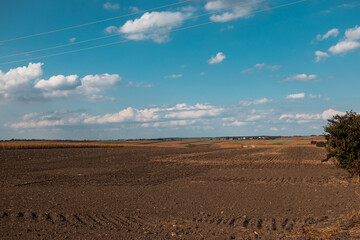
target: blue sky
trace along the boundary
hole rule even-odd
[[[71,139],[112,139],[135,138],[234,136],[249,135],[299,135],[322,134],[326,119],[346,111],[360,111],[360,26],[360,2],[352,0],[309,0],[301,2],[284,0],[232,0],[154,1],[78,0],[67,1],[23,0],[4,0],[0,4],[0,139],[24,138]],[[116,19],[51,33],[46,32],[115,17]],[[90,47],[96,48],[75,52],[69,52]],[[81,42],[96,38],[102,38],[95,41]],[[121,43],[100,47],[115,42]],[[44,33],[38,36],[30,35]]]

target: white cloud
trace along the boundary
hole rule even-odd
[[[154,86],[151,84],[147,84],[143,82],[135,82],[129,81],[127,85],[125,86],[131,87],[129,86],[134,86],[138,88],[150,88]]]
[[[19,67],[14,69],[10,69],[7,73],[4,74],[1,70],[0,73],[0,89],[5,90],[22,84],[27,83],[31,80],[35,79],[41,76],[43,72],[41,67],[44,63],[28,63],[30,64],[26,67],[27,66]]]
[[[349,40],[360,40],[360,26],[356,26],[353,28],[347,29],[345,33],[345,37]]]
[[[106,28],[105,27],[105,32],[111,34],[117,33],[118,32],[118,28],[115,26],[110,26]]]
[[[337,37],[339,33],[339,30],[336,28],[330,30],[325,34],[323,35],[319,34],[317,35],[317,39],[320,41],[327,39],[330,37]]]
[[[196,7],[189,5],[188,6],[182,7],[181,6],[181,11],[186,12],[194,12],[198,9]]]
[[[226,56],[221,52],[218,52],[216,56],[215,57],[211,57],[208,61],[209,64],[216,64],[221,63],[224,59],[225,61]]]
[[[306,74],[296,74],[298,75],[294,75],[289,77],[284,80],[285,81],[308,81],[313,80],[317,78],[317,75],[313,74],[308,75]]]
[[[115,86],[123,79],[117,74],[88,75],[79,80],[78,75],[71,75],[67,76],[59,75],[50,77],[48,80],[40,79],[40,77],[43,73],[42,68],[43,63],[29,63],[29,66],[19,67],[15,69],[11,69],[6,73],[0,72],[0,100],[9,101],[27,101],[42,100],[49,98],[69,97],[69,96],[86,98],[92,101],[98,99],[102,101],[107,100],[111,100],[112,98],[94,94]]]
[[[130,6],[129,8],[132,12],[136,12],[140,11],[139,8],[138,8],[134,6]]]
[[[266,65],[262,63],[263,64],[255,64],[254,68],[262,68]]]
[[[214,14],[210,16],[210,19],[215,22],[225,22],[240,18],[246,17],[250,17],[251,12],[255,9],[259,7],[262,1],[254,0],[212,0],[207,2],[204,8],[208,11],[217,11],[226,10],[226,11],[219,14]]]
[[[286,97],[288,99],[301,99],[305,98],[305,93],[298,93],[296,94],[291,94]]]
[[[93,94],[98,93],[105,90],[113,87],[117,85],[123,79],[117,74],[103,74],[99,75],[88,75],[82,78],[78,81],[77,76],[73,75],[65,77],[61,75],[52,77],[48,80],[42,80],[38,82],[34,87],[43,90],[42,94],[46,98],[62,98],[71,96],[75,97],[82,96],[88,98],[88,100],[93,101],[97,99],[102,101],[108,100],[113,101],[113,98],[109,98],[104,96],[99,96]]]
[[[17,128],[15,129],[22,128],[37,128],[55,126],[60,126],[64,125],[64,122],[61,120],[42,120],[38,121],[35,122],[33,121],[27,122],[23,122],[12,124],[11,125],[12,128]]]
[[[235,117],[225,117],[220,120],[224,121],[235,121],[236,120]]]
[[[145,123],[141,124],[141,127],[146,127],[163,128],[172,127],[185,126],[192,125],[198,122],[196,121],[198,120],[173,120],[169,121],[165,121],[152,123]]]
[[[336,55],[337,54],[344,54],[348,52],[348,51],[352,51],[357,49],[360,48],[360,42],[356,41],[346,40],[338,42],[336,45],[335,45],[329,48],[329,50],[332,54]]]
[[[68,40],[72,43],[75,42],[77,38],[75,37],[71,38]]]
[[[270,131],[278,131],[280,129],[273,127],[272,128],[271,126]]]
[[[325,111],[322,114],[322,119],[327,120],[325,119],[329,119],[336,115],[343,115],[346,113],[344,112],[343,112],[331,109],[329,109]]]
[[[273,101],[272,99],[262,98],[263,99],[259,99],[251,101],[245,101],[245,100],[238,102],[242,105],[245,106],[249,106],[254,104],[255,105],[268,103]]]
[[[64,76],[62,75],[56,75],[58,76],[53,76],[48,80],[41,80],[37,82],[33,87],[48,91],[55,90],[68,90],[73,89],[80,85],[81,84],[79,80],[77,75]]]
[[[103,96],[101,95],[96,95],[95,94],[87,96],[87,98],[89,101],[96,102],[114,102],[116,99],[112,97]]]
[[[209,105],[206,105],[198,104],[193,107],[189,107],[186,105],[178,104],[175,109],[167,109],[169,110],[173,110],[169,113],[165,114],[164,118],[170,118],[191,119],[195,118],[212,117],[218,116],[225,110],[222,108],[220,108]]]
[[[84,123],[96,123],[101,124],[108,123],[121,122],[130,121],[134,119],[136,117],[140,118],[141,117],[140,113],[137,112],[137,110],[130,107],[128,108],[123,110],[117,113],[111,114],[102,115],[98,116],[93,116],[89,117],[84,120]]]
[[[286,122],[290,123],[294,122],[299,123],[306,123],[318,120],[326,120],[336,115],[344,115],[345,113],[343,112],[331,109],[329,109],[324,111],[320,114],[308,114],[304,113],[288,114],[282,114],[279,119],[282,120],[286,120]]]
[[[319,62],[328,58],[329,56],[329,54],[325,52],[319,51],[315,51],[316,58],[315,61],[318,62]]]
[[[42,68],[43,63],[29,63],[28,66],[18,67],[19,68],[10,69],[8,72],[4,73],[0,70],[0,100],[11,101],[28,101],[37,98],[37,91],[33,87],[34,81],[38,79],[43,73]]]
[[[208,74],[205,72],[201,72],[200,75],[204,76],[204,75]]]
[[[330,52],[335,55],[338,54],[344,54],[350,51],[353,51],[359,48],[360,48],[360,41],[359,43],[360,37],[360,26],[354,26],[356,27],[352,28],[346,30],[344,39],[340,40],[336,45],[332,46],[329,48],[329,52]]]
[[[120,6],[118,3],[113,3],[107,2],[103,5],[104,9],[109,10],[119,10]]]
[[[262,104],[267,103],[273,101],[271,99],[263,98],[261,99],[255,100],[254,99],[253,104]]]
[[[309,120],[317,120],[321,118],[321,114],[303,114],[298,113],[294,114],[282,114],[279,119],[281,120],[286,119]]]
[[[234,29],[235,28],[234,25],[229,25],[229,26],[221,28],[220,31],[221,32]]]
[[[247,121],[251,121],[250,122],[259,120],[265,117],[264,115],[249,115],[246,119]]]
[[[204,124],[205,119],[219,117],[223,110],[225,109],[206,104],[187,105],[185,104],[178,104],[172,107],[156,107],[141,109],[137,109],[129,107],[116,113],[110,113],[102,115],[93,115],[93,116],[83,113],[58,112],[50,113],[32,113],[24,115],[21,122],[15,123],[7,123],[12,128],[38,128],[52,126],[60,126],[86,124],[98,124],[121,123],[140,123],[147,127],[183,126],[194,124],[201,118]]]
[[[39,128],[59,126],[63,126],[68,124],[72,121],[74,121],[74,118],[78,119],[82,118],[86,115],[72,112],[64,111],[56,111],[52,113],[35,113],[25,114],[22,118],[20,122],[16,123],[10,123],[6,125],[8,125],[12,128],[16,129],[35,128]],[[78,122],[78,120],[75,121]]]
[[[320,99],[322,96],[323,95],[317,94],[309,94],[309,97],[312,99]]]
[[[162,12],[147,12],[143,14],[140,18],[133,20],[128,20],[124,25],[120,27],[118,31],[123,34],[125,38],[132,40],[142,40],[151,39],[156,42],[161,43],[165,42],[169,40],[169,33],[173,28],[182,24],[185,19],[191,15],[191,13],[174,12],[164,11]]]
[[[274,113],[274,109],[264,110],[258,110],[254,109],[250,110],[244,110],[241,108],[225,108],[224,110],[224,114],[228,116],[220,118],[223,122],[222,126],[244,126],[242,125],[258,122],[261,120],[267,122],[271,119],[273,118]]]
[[[274,71],[279,69],[282,67],[279,65],[268,65],[263,63],[260,63],[256,64],[251,68],[246,69],[241,72],[243,73],[247,73],[251,72],[255,69],[256,69],[260,70],[265,68],[266,69],[272,70]]]
[[[173,75],[165,76],[165,78],[180,78],[184,75],[180,74],[171,74]]]
[[[233,126],[238,127],[243,126],[247,124],[247,122],[237,121],[238,120],[228,123],[223,123],[223,126]]]
[[[79,87],[82,91],[87,92],[99,92],[105,89],[113,87],[119,83],[123,79],[117,74],[112,74],[112,75],[105,73],[107,74],[95,75],[88,75],[82,78],[81,81],[81,86]]]

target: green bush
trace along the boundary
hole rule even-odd
[[[360,174],[360,115],[351,111],[342,116],[336,115],[332,118],[328,120],[328,125],[324,127],[326,134],[327,146],[328,154],[327,159],[334,157],[336,158],[338,167],[346,169],[353,175],[355,174],[359,176]]]
[[[313,141],[313,139],[310,143],[317,146],[318,147],[326,147],[326,142],[321,141],[317,142],[319,141]]]
[[[326,147],[326,142],[320,141],[321,142],[316,142],[316,146],[319,147]]]

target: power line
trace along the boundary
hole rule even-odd
[[[8,55],[4,56],[0,56],[0,59],[5,58],[11,57],[28,54],[38,52],[54,49],[68,46],[75,45],[83,43],[88,42],[99,40],[116,36],[119,36],[119,34],[114,34],[112,35],[101,37],[85,40],[71,43],[59,45],[51,47],[35,50],[24,52]]]
[[[0,59],[5,58],[11,57],[28,54],[38,52],[54,49],[63,47],[75,45],[87,42],[89,42],[104,39],[112,37],[122,35],[120,34],[114,34],[112,35],[95,38],[85,40],[71,43],[59,45],[51,47],[35,50],[24,52],[8,55],[4,56],[0,56]],[[217,13],[226,11],[235,8],[233,7],[229,8],[228,8],[215,11],[212,12],[199,15],[186,18],[181,20],[182,21],[184,21],[201,17]],[[241,7],[254,5],[261,2],[262,1],[258,1],[252,3],[242,4],[236,7],[242,6]]]
[[[113,20],[116,19],[122,18],[146,12],[155,10],[172,6],[181,4],[192,1],[193,0],[185,0],[179,2],[161,6],[145,10],[138,11],[133,13],[123,15],[105,19],[100,20],[83,24],[72,26],[54,30],[49,31],[30,35],[3,40],[0,40],[0,43],[8,42],[23,39],[39,36],[67,30],[78,28],[95,24]]]
[[[132,40],[126,39],[128,40],[124,40],[110,43],[106,44],[89,47],[75,50],[63,52],[55,54],[48,55],[32,58],[25,59],[14,61],[2,63],[0,63],[0,65],[2,65],[20,62],[34,60],[44,58],[61,55],[88,50],[107,46],[123,43],[131,41]],[[264,9],[247,13],[246,15],[249,15],[257,13],[269,11],[275,9],[284,7],[297,4],[303,2],[308,1],[306,0],[301,0],[299,1],[293,2],[276,6],[275,7],[271,7]],[[168,33],[180,31],[193,28],[211,24],[216,22],[211,21],[199,24],[181,28],[168,31],[160,33],[158,34],[168,34]]]

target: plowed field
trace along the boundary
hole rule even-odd
[[[360,185],[352,182],[347,172],[336,168],[332,162],[321,163],[327,154],[324,149],[311,146],[284,146],[249,147],[245,148],[222,148],[214,146],[200,145],[190,148],[160,147],[85,148],[0,150],[0,239],[360,239]]]

